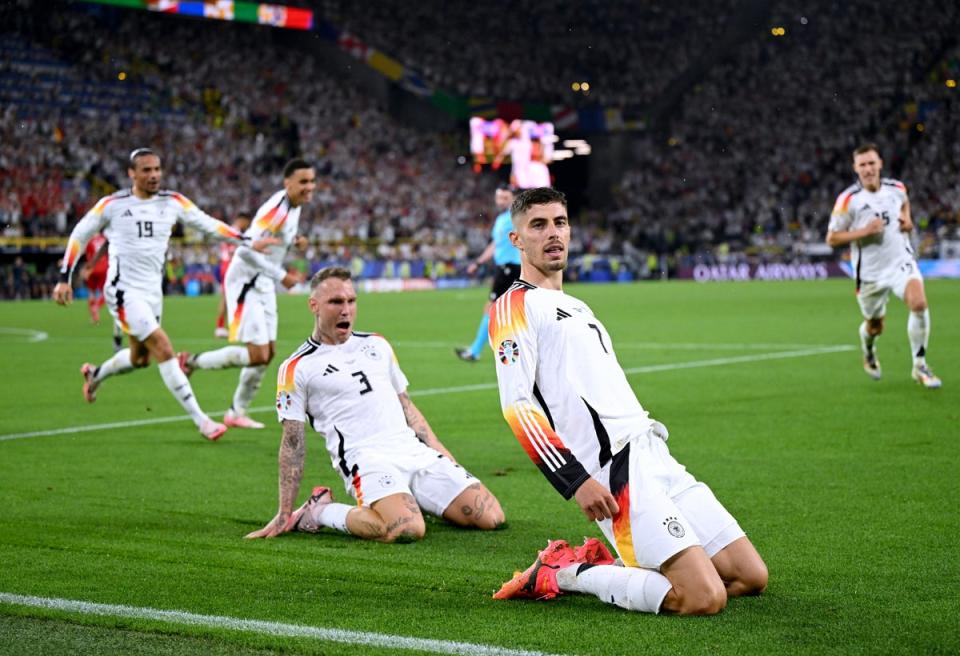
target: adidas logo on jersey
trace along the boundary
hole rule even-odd
[[[340,370],[333,365],[331,364],[326,367],[326,368],[323,374],[323,376],[334,373],[339,371]]]
[[[132,217],[134,216],[131,210],[127,209],[124,213],[121,214],[121,218],[124,217]]]
[[[562,309],[558,308],[557,309],[557,320],[559,321],[566,318],[570,318],[572,315]]]

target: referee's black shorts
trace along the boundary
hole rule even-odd
[[[497,267],[489,297],[490,301],[494,301],[500,296],[507,291],[514,282],[519,279],[520,271],[520,264],[508,264]]]

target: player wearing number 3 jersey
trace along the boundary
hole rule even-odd
[[[159,189],[162,172],[159,156],[149,149],[137,149],[129,155],[128,174],[133,183],[131,189],[117,192],[100,200],[78,223],[71,233],[61,271],[61,280],[54,290],[54,298],[60,305],[72,301],[71,276],[86,242],[101,230],[107,239],[109,263],[104,294],[109,311],[130,340],[130,347],[119,351],[101,365],[84,364],[80,369],[84,378],[83,395],[88,402],[95,401],[97,388],[106,378],[147,366],[151,355],[156,360],[163,382],[192,419],[203,436],[214,441],[226,431],[226,427],[212,420],[201,410],[185,375],[181,372],[168,336],[160,326],[162,311],[162,276],[168,244],[175,222],[180,221],[218,239],[244,243],[244,237],[236,230],[204,213],[182,194]]]
[[[649,416],[637,399],[618,362],[609,333],[585,303],[562,292],[562,272],[566,266],[570,232],[564,195],[548,187],[521,191],[512,205],[512,241],[521,252],[521,277],[491,308],[489,334],[495,357],[503,416],[528,455],[562,496],[574,499],[588,519],[595,520],[620,557],[623,567],[614,566],[611,555],[593,539],[576,552],[563,540],[552,541],[531,567],[506,583],[494,598],[549,598],[568,592],[592,593],[603,601],[636,611],[710,615],[723,609],[729,596],[761,593],[768,581],[765,564],[734,518],[703,483],[698,481],[668,453],[666,428]]]
[[[864,320],[859,329],[865,372],[876,381],[881,378],[881,369],[876,351],[876,341],[883,330],[888,296],[891,292],[906,303],[909,309],[907,329],[913,360],[912,377],[926,388],[939,388],[942,382],[933,373],[926,362],[930,325],[930,316],[922,278],[908,236],[913,227],[907,190],[903,182],[879,177],[883,164],[877,145],[867,143],[853,151],[853,168],[859,180],[839,195],[831,216],[826,241],[832,247],[850,245],[858,300]]]
[[[263,528],[246,537],[272,537],[291,530],[316,532],[325,526],[366,539],[388,542],[422,539],[426,528],[421,509],[459,526],[492,529],[501,526],[505,517],[496,498],[458,463],[441,443],[407,394],[407,381],[388,342],[379,335],[352,331],[356,310],[356,296],[348,269],[333,267],[320,270],[311,281],[310,309],[317,319],[314,333],[278,370],[277,412],[284,429],[280,449],[280,498],[278,514]],[[356,505],[335,503],[328,487],[315,487],[309,500],[295,511],[294,505],[301,483],[305,454],[304,424],[323,434],[333,466]]]

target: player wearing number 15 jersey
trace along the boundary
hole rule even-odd
[[[365,539],[389,542],[421,539],[426,531],[421,509],[459,526],[487,529],[498,528],[505,519],[496,497],[454,460],[407,394],[407,381],[388,342],[380,335],[352,332],[356,311],[356,296],[348,269],[332,267],[320,270],[311,281],[310,310],[316,317],[315,332],[278,370],[277,412],[284,429],[280,449],[280,499],[278,513],[264,528],[250,533],[247,538],[272,537],[291,530],[315,532],[326,526]],[[293,508],[301,482],[305,455],[304,424],[323,434],[332,464],[356,505],[334,503],[329,488],[316,487],[307,502],[294,512]]]
[[[856,280],[857,299],[864,319],[859,328],[865,371],[873,380],[881,379],[881,369],[876,352],[876,341],[883,330],[887,301],[891,292],[906,303],[909,309],[907,331],[913,357],[913,378],[927,388],[939,388],[941,383],[928,366],[925,358],[929,340],[930,317],[922,278],[908,236],[913,227],[907,190],[903,182],[879,177],[883,164],[877,145],[867,143],[853,151],[853,168],[859,180],[839,195],[831,216],[826,241],[832,247],[850,245]]]
[[[595,520],[609,541],[615,546],[624,567],[581,557],[562,541],[553,541],[528,570],[518,574],[494,596],[499,599],[523,597],[548,598],[567,592],[592,593],[604,602],[639,611],[709,614],[721,611],[729,596],[760,593],[766,586],[767,568],[742,529],[705,484],[697,480],[671,456],[666,445],[667,429],[651,418],[638,401],[619,364],[608,332],[586,304],[564,293],[561,282],[571,236],[564,195],[551,188],[534,188],[519,193],[512,206],[512,241],[521,252],[521,279],[496,301],[490,312],[490,344],[494,348],[502,412],[525,452],[562,496],[575,500],[588,519]]]
[[[61,280],[54,290],[54,298],[60,305],[72,301],[71,276],[86,242],[101,230],[109,242],[107,282],[104,293],[109,311],[130,340],[130,347],[119,351],[101,365],[84,364],[80,370],[84,378],[83,393],[88,402],[95,401],[97,388],[106,378],[148,365],[151,355],[156,360],[163,382],[192,419],[203,436],[214,441],[226,431],[225,426],[210,419],[200,408],[187,379],[179,367],[170,340],[160,325],[162,310],[162,275],[167,247],[173,227],[178,220],[216,238],[242,243],[246,240],[241,233],[201,211],[188,199],[179,193],[159,189],[162,172],[159,156],[151,150],[142,148],[131,152],[128,164],[128,174],[133,183],[130,189],[117,192],[100,200],[77,224],[71,234],[61,270]]]

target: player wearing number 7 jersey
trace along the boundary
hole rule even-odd
[[[908,236],[913,227],[907,190],[901,181],[879,177],[883,164],[876,144],[864,144],[853,152],[853,168],[859,180],[839,195],[831,216],[826,241],[832,248],[850,244],[855,275],[857,299],[864,319],[859,329],[865,372],[876,381],[881,378],[881,369],[876,352],[876,340],[883,331],[887,300],[891,292],[906,303],[909,309],[907,331],[913,358],[912,377],[926,388],[940,388],[941,382],[926,363],[930,324],[930,316],[922,278]]]
[[[388,342],[380,335],[352,331],[356,313],[356,295],[348,269],[331,267],[320,270],[312,279],[309,306],[316,319],[314,334],[278,369],[277,413],[284,429],[279,454],[280,497],[278,514],[263,528],[248,534],[247,538],[273,537],[292,530],[317,532],[324,526],[365,539],[387,542],[418,540],[426,533],[421,509],[459,526],[493,530],[503,524],[504,515],[497,500],[482,483],[457,464],[407,394],[407,381]],[[334,502],[329,488],[316,486],[310,498],[299,509],[293,510],[302,479],[305,454],[304,424],[323,434],[332,464],[356,505]]]
[[[163,382],[192,419],[203,436],[216,441],[226,430],[225,426],[210,419],[200,408],[188,380],[179,367],[170,339],[160,325],[162,310],[162,275],[167,247],[174,225],[178,220],[218,239],[246,243],[243,234],[203,212],[180,193],[160,189],[162,170],[159,156],[150,149],[140,148],[129,154],[128,173],[133,186],[103,198],[80,220],[71,233],[61,271],[61,279],[54,290],[54,300],[65,305],[72,300],[71,277],[85,243],[101,230],[109,242],[107,280],[104,294],[108,308],[116,322],[129,337],[130,347],[119,351],[98,367],[86,362],[81,368],[84,398],[91,403],[95,400],[97,388],[106,378],[147,366],[151,356],[156,360]],[[270,243],[257,243],[254,247],[261,251]]]
[[[521,191],[512,204],[512,241],[521,253],[521,277],[491,308],[489,334],[494,351],[503,416],[528,455],[563,498],[574,498],[587,518],[596,521],[617,552],[624,567],[612,566],[612,558],[587,558],[572,549],[562,540],[552,541],[530,568],[506,582],[494,598],[549,598],[568,592],[591,593],[603,601],[636,611],[710,615],[724,609],[728,597],[762,593],[767,583],[767,567],[736,521],[705,484],[697,480],[671,456],[666,445],[667,428],[651,418],[638,401],[619,364],[608,331],[585,303],[564,293],[561,285],[571,236],[564,194],[546,187]]]

